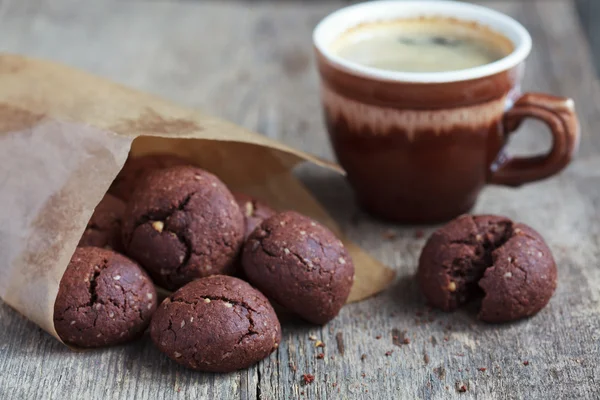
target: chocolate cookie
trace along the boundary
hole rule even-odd
[[[219,372],[228,372],[246,368],[266,357],[279,346],[281,339],[281,328],[275,312],[264,295],[242,280],[228,276],[217,275],[197,280],[188,284],[180,289],[162,303],[153,317],[150,330],[152,340],[159,349],[173,360],[186,367],[202,371]]]
[[[248,237],[259,224],[264,220],[274,215],[277,212],[265,204],[247,195],[240,193],[234,193],[235,198],[245,219],[245,236],[246,240]]]
[[[139,157],[129,157],[126,161],[123,167],[111,185],[108,192],[126,202],[128,201],[136,186],[144,176],[146,174],[151,171],[181,165],[190,165],[188,161],[172,154],[152,154]]]
[[[557,272],[556,265],[550,250],[541,236],[529,226],[515,222],[503,217],[486,215],[480,216],[464,215],[452,221],[435,232],[428,240],[421,254],[417,276],[421,289],[430,304],[443,310],[450,311],[473,299],[482,298],[479,319],[488,322],[506,322],[530,316],[538,312],[548,303],[556,288]]]
[[[128,341],[141,335],[148,325],[152,314],[156,310],[157,299],[156,292],[151,280],[135,262],[121,255],[109,250],[93,247],[79,247],[75,252],[61,280],[57,297],[54,306],[54,322],[56,331],[65,343],[81,347],[98,347],[112,345]]]
[[[91,246],[105,248],[114,250],[121,253],[123,250],[121,234],[121,225],[122,219],[126,206],[123,201],[107,193],[97,206],[82,236],[78,245],[80,247]]]
[[[250,236],[244,247],[242,258],[242,264],[249,281],[269,297],[296,314],[313,323],[323,324],[334,318],[346,301],[353,283],[354,271],[352,260],[341,242],[326,228],[306,217],[294,212],[283,212],[263,221]]]
[[[123,241],[127,254],[142,265],[150,274],[156,283],[165,288],[174,290],[195,279],[217,274],[232,274],[235,266],[234,262],[243,242],[244,228],[244,219],[233,196],[222,182],[212,174],[198,168],[187,166],[178,166],[151,172],[138,186],[132,195],[125,214],[123,224]]]

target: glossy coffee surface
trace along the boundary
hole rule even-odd
[[[501,59],[513,50],[511,43],[500,34],[477,24],[442,18],[419,18],[365,23],[347,31],[334,41],[329,49],[336,55],[349,61],[369,67],[385,70],[404,72],[437,72],[461,70],[488,64]]]

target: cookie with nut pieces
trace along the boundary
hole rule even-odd
[[[354,266],[351,258],[341,241],[325,227],[305,216],[290,211],[277,214],[263,221],[252,233],[245,244],[242,255],[243,269],[250,282],[265,294],[289,310],[310,322],[324,324],[336,316],[348,298],[354,280]]]
[[[430,304],[445,311],[451,311],[472,300],[481,299],[479,319],[488,322],[507,322],[534,315],[547,305],[556,288],[557,282],[557,268],[551,252],[541,235],[530,227],[501,216],[485,215],[476,216],[464,215],[452,221],[435,232],[428,240],[420,256],[417,278],[422,291]]]
[[[145,272],[133,261],[110,250],[93,247],[79,247],[75,252],[61,280],[57,297],[54,306],[54,325],[59,336],[67,344],[82,347],[99,347],[113,345],[129,341],[141,335],[145,330],[156,307],[157,301],[156,291],[152,282]]]
[[[244,217],[245,223],[245,238],[247,238],[262,221],[274,215],[277,212],[264,203],[243,193],[233,193]]]
[[[215,176],[199,168],[188,166],[177,166],[151,172],[137,187],[130,199],[123,220],[123,241],[126,254],[141,264],[150,274],[156,283],[164,288],[174,290],[195,279],[217,274],[233,274],[235,267],[235,261],[244,239],[244,218],[233,196],[226,186]]]
[[[217,275],[196,280],[182,287],[160,305],[152,320],[150,330],[151,338],[159,350],[178,363],[186,367],[200,371],[219,372],[229,372],[246,368],[266,357],[278,347],[281,340],[281,328],[276,314],[265,296],[245,282],[237,278]]]

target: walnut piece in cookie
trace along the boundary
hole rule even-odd
[[[107,193],[97,206],[79,242],[78,247],[92,246],[110,249],[119,252],[123,252],[121,233],[121,224],[126,205],[123,201]]]
[[[272,216],[276,213],[271,207],[247,195],[240,193],[234,193],[235,198],[245,219],[245,240],[262,221]]]
[[[180,157],[170,154],[157,153],[138,157],[134,157],[130,156],[126,161],[123,167],[111,185],[108,192],[116,197],[121,199],[127,203],[136,186],[148,172],[155,170],[181,165],[189,165],[190,162]]]
[[[551,252],[541,235],[527,225],[514,222],[504,217],[488,215],[475,216],[463,215],[452,221],[435,232],[428,240],[421,254],[417,276],[422,291],[430,304],[443,310],[450,311],[471,300],[482,298],[479,319],[488,322],[507,322],[534,315],[547,305],[556,288],[557,268]]]
[[[217,275],[193,281],[177,291],[160,305],[152,320],[150,330],[151,338],[160,351],[181,365],[200,371],[219,372],[229,372],[246,368],[263,359],[278,347],[281,340],[281,328],[276,314],[265,296],[242,280],[228,276]]]
[[[310,322],[324,324],[335,317],[348,298],[354,277],[354,268],[351,258],[341,242],[328,229],[306,217],[294,212],[283,212],[263,221],[247,240],[242,253],[242,264],[249,281],[265,294],[286,308]]]
[[[123,241],[126,254],[141,264],[150,274],[156,283],[164,288],[174,290],[195,279],[217,274],[230,274],[234,272],[236,258],[243,242],[244,228],[244,219],[234,198],[225,185],[215,176],[199,168],[187,166],[178,166],[150,172],[137,187],[129,201],[123,221]]]
[[[75,252],[61,280],[57,297],[54,306],[54,323],[57,333],[65,343],[81,347],[99,347],[113,345],[129,341],[141,335],[149,324],[157,303],[157,295],[152,282],[145,272],[133,261],[112,251],[94,247],[78,247]]]

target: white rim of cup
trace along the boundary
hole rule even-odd
[[[365,77],[388,81],[414,83],[444,83],[464,81],[491,76],[515,67],[525,60],[531,51],[532,41],[530,34],[521,24],[509,16],[485,7],[462,2],[442,0],[433,1],[425,0],[419,1],[385,0],[361,3],[340,9],[325,17],[316,27],[313,33],[313,43],[317,50],[331,63],[339,68],[351,73]],[[369,67],[349,61],[334,54],[328,50],[328,46],[343,33],[360,23],[407,18],[423,17],[451,17],[459,20],[476,22],[506,36],[514,45],[514,51],[500,60],[485,65],[467,69],[452,71],[419,73],[390,71]]]

